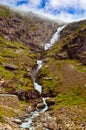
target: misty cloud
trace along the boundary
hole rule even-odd
[[[75,21],[81,19],[85,19],[86,17],[86,0],[4,0],[1,2],[0,0],[0,4],[6,4],[11,6],[16,7],[22,10],[28,11],[29,10],[33,10],[31,11],[37,12],[41,14],[41,13],[47,16],[52,16],[52,18],[56,18],[56,19],[60,18],[58,19],[63,20],[70,22],[71,21]]]

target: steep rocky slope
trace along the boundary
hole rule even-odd
[[[40,95],[39,95],[38,91],[35,90],[33,85],[32,76],[33,68],[35,67],[37,59],[40,57],[40,50],[42,53],[43,49],[43,46],[50,38],[57,28],[58,24],[48,20],[45,20],[41,19],[33,14],[25,14],[19,13],[8,8],[9,7],[0,6],[0,97],[0,123],[0,129],[16,130],[20,130],[19,125],[15,124],[14,119],[20,117],[20,115],[23,116],[27,115],[29,114],[25,113],[26,109],[29,113],[37,103],[40,99]],[[13,96],[10,94],[13,94],[17,96]],[[30,111],[29,108],[27,107],[30,107]],[[28,105],[29,102],[29,106]]]
[[[51,36],[55,31],[58,25],[58,24],[48,20],[42,19],[38,17],[31,13],[25,13],[25,14],[17,12],[12,10],[8,7],[2,6],[0,6],[0,66],[0,76],[1,92],[6,93],[6,92],[16,94],[18,95],[20,99],[22,99],[35,98],[34,94],[34,90],[35,91],[33,87],[31,75],[32,75],[32,71],[35,65],[38,58],[39,56],[40,58],[40,50],[42,53],[43,49],[43,45],[49,40]],[[35,95],[36,93],[36,97],[39,96],[36,90]],[[29,96],[27,91],[29,91]]]
[[[47,51],[44,52],[43,49],[44,44],[49,41],[51,36],[56,30],[59,25],[48,20],[44,20],[37,17],[31,14],[27,15],[21,15],[14,11],[12,11],[7,7],[0,6],[0,92],[1,96],[0,105],[0,125],[1,129],[7,128],[11,130],[22,130],[12,121],[17,117],[26,115],[25,110],[29,113],[32,109],[31,105],[32,106],[36,106],[39,101],[40,97],[39,93],[34,89],[32,79],[32,75],[33,71],[36,66],[36,61],[41,57],[43,61],[43,65],[37,76],[37,82],[43,86],[43,91],[42,95],[50,98],[46,100],[49,106],[49,111],[37,117],[36,123],[38,123],[38,125],[41,120],[42,125],[46,125],[47,121],[47,127],[52,130],[81,130],[86,129],[86,20],[81,21],[68,24],[62,31],[58,42],[51,48]],[[13,97],[9,94],[13,94],[18,95]],[[50,121],[51,116],[55,120]],[[44,128],[38,128],[42,130]],[[14,99],[16,101],[16,105],[15,103]],[[27,100],[28,104],[25,102]],[[29,105],[31,108],[30,110]],[[19,101],[18,99],[19,96]],[[15,105],[15,110],[14,108]],[[45,117],[45,122],[44,120]]]
[[[61,130],[65,129],[64,130],[68,129],[74,130],[78,129],[79,130],[86,129],[86,103],[86,20],[78,22],[68,24],[61,32],[60,38],[58,42],[51,48],[48,51],[44,52],[43,59],[43,66],[38,75],[37,79],[39,82],[43,87],[43,96],[50,97],[50,101],[48,98],[47,103],[53,106],[51,108],[53,111],[53,113],[57,118],[58,125],[56,125],[60,128],[54,130],[62,129]]]
[[[10,8],[6,7],[8,8],[1,6],[0,7],[0,31],[5,38],[12,41],[19,41],[30,46],[33,50],[38,50],[38,48],[43,48],[43,45],[47,42],[48,42],[50,38],[53,33],[54,32],[55,32],[58,25],[58,24],[48,20],[42,19],[38,17],[33,14],[29,13],[25,14],[21,13],[19,14],[18,12],[12,11]]]

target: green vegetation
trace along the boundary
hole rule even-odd
[[[60,114],[60,116],[64,115],[70,118],[74,121],[75,121],[75,124],[80,121],[84,121],[86,120],[85,116],[86,118],[86,49],[85,51],[86,45],[86,37],[86,20],[76,23],[70,24],[63,30],[61,38],[54,46],[45,52],[44,51],[43,60],[45,61],[43,66],[40,71],[38,75],[38,80],[40,85],[41,84],[43,87],[43,94],[47,96],[48,97],[54,97],[55,99],[55,103],[51,108],[55,113],[55,117],[57,114],[57,120]],[[72,113],[74,112],[76,116],[72,116]]]
[[[8,107],[0,106],[0,122],[4,122],[4,116],[9,117],[13,117],[15,114],[14,110]]]
[[[4,123],[5,122],[2,114],[0,112],[0,122]]]
[[[83,91],[80,87],[75,86],[75,87],[71,89],[67,92],[59,94],[56,98],[56,105],[59,106],[67,106],[78,105],[82,106],[80,105],[85,105],[86,101],[85,93]]]
[[[70,59],[72,60],[69,59],[65,61],[67,62],[74,66],[74,68],[82,72],[86,72],[86,66],[82,64],[82,63],[77,60],[72,59],[74,60]]]
[[[33,89],[33,85],[32,81],[31,76],[27,70],[30,70],[31,72],[31,68],[35,65],[36,61],[37,55],[30,50],[29,47],[26,46],[21,43],[15,42],[11,42],[7,40],[2,37],[0,37],[0,77],[4,78],[5,82],[5,91],[12,90],[14,87],[17,91],[17,89],[21,89],[21,87],[23,91],[25,91]],[[16,67],[18,69],[12,70],[11,70],[4,67],[7,65],[8,65]]]
[[[12,12],[9,7],[5,6],[7,7],[3,6],[0,5],[0,15],[7,17],[8,16],[12,16]]]

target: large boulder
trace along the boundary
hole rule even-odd
[[[16,90],[15,94],[18,95],[18,96],[20,100],[24,100],[29,101],[31,99],[36,99],[40,97],[40,95],[38,91],[34,89],[26,91],[24,91],[21,89],[17,90]]]
[[[39,110],[44,108],[45,106],[45,104],[44,103],[40,103],[38,104],[37,105],[37,109],[39,109]]]
[[[49,106],[56,104],[55,103],[55,98],[46,98],[46,102],[48,105]]]
[[[20,107],[18,97],[16,95],[6,94],[0,94],[0,103],[1,105],[10,107],[15,108],[19,108]]]

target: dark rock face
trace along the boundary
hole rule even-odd
[[[33,14],[28,13],[28,14],[26,17],[25,15],[23,16],[17,13],[12,11],[13,10],[9,10],[9,12],[12,14],[8,15],[10,14],[5,14],[5,15],[4,17],[3,13],[6,13],[7,10],[1,6],[0,5],[0,10],[4,12],[0,15],[0,31],[5,38],[12,41],[19,41],[23,42],[23,43],[28,45],[34,50],[38,50],[39,48],[43,48],[43,45],[50,40],[50,38],[55,31],[56,31],[58,24],[55,23],[51,21],[47,20],[45,20],[41,19]]]
[[[69,57],[70,58],[74,59],[78,59],[80,61],[84,64],[86,64],[86,25],[85,27],[86,23],[86,20],[82,21],[70,24],[65,27],[61,33],[61,38],[63,41],[65,45],[63,45],[63,47],[62,51],[64,52],[66,51]]]
[[[15,90],[15,92],[13,92],[14,93],[19,96],[18,96],[20,100],[26,100],[26,101],[29,101],[30,99],[36,99],[40,97],[40,95],[39,92],[35,90],[29,90],[25,92],[21,88],[20,90]],[[11,93],[12,93],[12,92]]]

